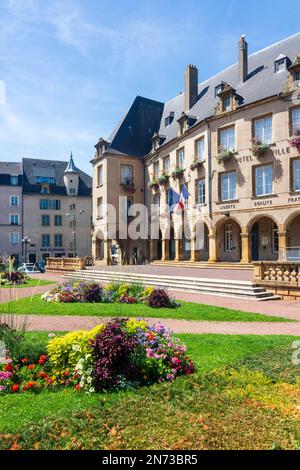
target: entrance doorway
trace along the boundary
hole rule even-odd
[[[254,261],[258,261],[259,259],[259,224],[258,222],[254,223],[254,224],[252,228],[251,235],[251,259]]]

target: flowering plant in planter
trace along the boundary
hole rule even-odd
[[[176,167],[173,171],[172,173],[172,177],[178,179],[182,177],[184,173],[184,169],[180,167]]]
[[[202,166],[203,164],[203,160],[194,159],[193,163],[190,166],[190,168],[192,171]]]
[[[5,271],[4,273],[0,275],[0,285],[19,285],[26,284],[29,278],[27,275],[18,271]]]
[[[135,192],[135,185],[133,180],[128,178],[128,179],[123,180],[121,183],[121,185],[125,190],[130,192],[133,193]]]
[[[169,180],[169,175],[166,173],[164,171],[158,179],[159,184],[164,184],[168,182]]]
[[[266,143],[262,143],[259,139],[255,138],[251,139],[252,146],[251,147],[252,154],[257,157],[260,157],[264,155],[270,147],[270,145]]]
[[[289,143],[291,147],[296,148],[297,151],[300,151],[300,129],[296,129],[295,131],[289,140]]]
[[[158,179],[155,177],[154,176],[152,180],[149,184],[149,187],[152,189],[157,189],[159,185],[158,183]]]
[[[230,149],[224,148],[221,144],[218,148],[218,152],[217,159],[218,163],[220,164],[230,159],[233,155],[233,151]]]

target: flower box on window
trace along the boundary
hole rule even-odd
[[[289,142],[290,146],[294,148],[298,151],[300,151],[300,130],[296,130],[289,140]]]
[[[219,146],[218,151],[217,160],[219,164],[220,164],[228,160],[233,156],[233,152],[231,149],[227,149],[221,146]]]
[[[134,193],[135,191],[135,186],[133,180],[128,179],[127,181],[127,179],[121,182],[121,187],[122,185],[123,189],[129,192]]]
[[[163,185],[164,184],[168,183],[169,179],[169,175],[165,173],[162,173],[160,177],[158,179],[159,184]]]
[[[261,141],[256,138],[254,138],[251,140],[252,144],[251,148],[252,154],[256,157],[261,157],[269,150],[270,146],[270,145],[266,143],[262,143]]]
[[[158,180],[155,176],[149,184],[149,187],[152,189],[158,189],[159,185]]]
[[[203,160],[198,160],[196,158],[190,166],[190,168],[192,171],[197,169],[201,167],[202,166],[204,162]]]
[[[172,177],[176,179],[178,179],[182,178],[184,173],[184,169],[179,167],[178,167],[174,169],[172,173]]]

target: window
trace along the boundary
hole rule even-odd
[[[197,182],[197,203],[202,205],[205,204],[206,200],[205,189],[205,178],[201,179]]]
[[[291,115],[292,133],[296,134],[300,132],[300,108],[294,108],[296,109],[292,109]]]
[[[268,195],[273,193],[273,169],[272,165],[266,165],[268,166],[264,166],[256,167],[255,172],[255,184],[256,196],[261,196]]]
[[[11,175],[10,178],[10,184],[15,186],[18,185],[18,176],[14,175]]]
[[[42,215],[42,226],[50,226],[50,216],[48,215]]]
[[[184,168],[185,156],[184,152],[184,148],[182,148],[177,151],[177,161],[178,167],[183,168]]]
[[[196,159],[200,161],[203,161],[205,157],[204,139],[204,137],[203,137],[199,139],[195,142],[195,147]]]
[[[229,173],[225,173],[221,175],[221,199],[222,201],[233,200],[237,198],[236,191],[236,172],[231,172]]]
[[[44,194],[49,194],[50,192],[49,186],[44,184],[41,186],[41,193]]]
[[[99,198],[97,198],[97,218],[103,218],[103,198],[101,197]]]
[[[62,226],[62,216],[60,215],[55,215],[54,218],[54,222],[55,226]]]
[[[133,182],[133,167],[131,166],[124,165],[122,166],[121,167],[121,184],[129,184]]]
[[[224,84],[222,83],[220,84],[219,85],[215,87],[215,96],[216,98],[223,89],[224,87]]]
[[[69,188],[69,194],[72,195],[76,195],[77,192],[75,188]]]
[[[101,165],[97,167],[97,185],[100,186],[103,184],[103,166]]]
[[[127,197],[127,215],[130,216],[132,215],[130,211],[131,207],[132,207],[134,202],[133,197]]]
[[[159,161],[158,161],[154,163],[153,166],[153,174],[155,178],[158,178],[159,176]]]
[[[10,225],[19,225],[19,214],[10,214]]]
[[[286,70],[287,57],[286,59],[286,56],[275,61],[274,64],[275,73],[280,72],[278,71]]]
[[[300,81],[300,71],[296,71],[295,73],[294,71],[294,81],[298,81],[296,82]]]
[[[224,251],[227,252],[232,252],[233,250],[233,239],[232,224],[225,224],[224,229]]]
[[[70,205],[69,207],[70,211],[74,211],[76,207],[75,203],[71,204]]]
[[[231,104],[231,100],[230,95],[226,95],[228,96],[224,96],[222,100],[222,109],[224,112],[228,110],[230,110]]]
[[[160,206],[160,194],[155,194],[153,198],[153,201],[154,205],[159,206]]]
[[[168,174],[169,174],[170,170],[170,157],[168,156],[163,159],[163,168],[165,173]]]
[[[296,191],[300,191],[300,159],[298,159],[293,161],[293,190]]]
[[[171,111],[167,117],[165,119],[165,127],[169,126],[172,122],[174,118],[174,112]]]
[[[14,245],[19,244],[20,240],[20,233],[18,232],[10,232],[9,235],[9,244]]]
[[[10,205],[13,206],[18,206],[19,204],[19,200],[18,196],[11,196],[10,199]]]
[[[55,179],[54,177],[36,176],[35,180],[36,182],[36,184],[40,184],[44,183],[51,184],[55,184]]]
[[[56,248],[62,247],[63,245],[63,243],[62,234],[55,234],[54,239],[54,243]]]
[[[277,225],[274,223],[273,222],[272,231],[272,252],[274,253],[278,253],[279,251],[279,244],[278,229]]]
[[[223,149],[234,151],[235,147],[235,129],[233,125],[232,127],[221,129],[219,135],[220,144]]]
[[[54,210],[60,210],[61,208],[61,201],[59,200],[55,200],[41,199],[40,202],[40,209],[45,210],[49,210],[47,209]]]
[[[268,144],[272,143],[272,118],[273,117],[269,116],[268,117],[257,119],[254,122],[254,136],[259,142]]]
[[[43,248],[47,248],[50,247],[50,235],[48,234],[43,234],[42,237],[42,246]]]

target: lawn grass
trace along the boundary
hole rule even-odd
[[[194,335],[177,335],[187,343],[189,354],[197,365],[197,372],[191,376],[180,378],[171,383],[158,384],[127,392],[115,392],[89,395],[71,390],[55,392],[45,391],[35,395],[29,394],[0,396],[0,449],[12,448],[71,449],[158,449],[275,448],[297,448],[300,444],[297,428],[296,401],[299,386],[295,385],[295,375],[298,371],[295,366],[284,383],[274,376],[274,365],[284,363],[280,369],[291,368],[289,360],[282,361],[282,357],[289,358],[292,350],[291,345],[295,337],[282,336]],[[47,334],[34,333],[31,339],[47,340]],[[267,378],[270,371],[272,378]]]
[[[12,288],[10,289],[19,288],[17,289],[24,288],[32,287],[43,286],[52,284],[56,284],[55,283],[54,281],[38,279],[30,278],[27,282],[26,284],[10,286],[1,285],[0,288]]]
[[[179,308],[166,308],[156,309],[143,304],[93,303],[48,303],[42,300],[40,295],[35,295],[31,297],[22,298],[6,303],[0,304],[0,312],[31,315],[62,315],[112,317],[140,317],[163,318],[194,320],[219,321],[234,321],[239,322],[243,321],[252,322],[256,321],[261,322],[279,322],[294,321],[285,318],[235,310],[221,307],[181,301]]]

